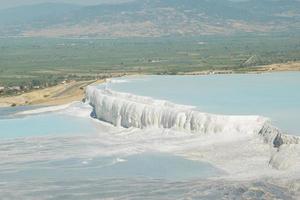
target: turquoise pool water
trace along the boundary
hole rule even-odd
[[[97,178],[99,182],[114,179],[141,179],[145,180],[160,179],[172,181],[212,177],[217,176],[224,172],[207,163],[196,161],[188,160],[182,157],[170,154],[145,152],[141,152],[140,154],[126,155],[127,148],[132,146],[122,139],[120,139],[113,133],[125,131],[114,127],[110,128],[105,126],[85,115],[81,117],[72,114],[72,110],[64,110],[47,112],[35,114],[18,115],[19,112],[33,109],[30,107],[17,107],[11,108],[1,109],[0,128],[0,194],[3,187],[1,181],[14,184],[29,181],[42,182],[46,180],[60,182],[65,180],[80,181],[84,181]],[[86,105],[77,104],[71,108],[81,109],[87,109]],[[125,148],[124,152],[118,152],[118,145]],[[91,110],[83,110],[83,112],[91,112]],[[117,154],[112,156],[109,154]],[[112,153],[115,151],[119,153]]]
[[[244,74],[224,75],[194,76],[147,76],[123,78],[108,84],[108,87],[117,91],[132,93],[144,96],[150,96],[154,98],[169,100],[176,103],[196,106],[200,111],[219,114],[256,115],[262,115],[271,118],[274,124],[291,134],[300,134],[300,72],[291,72],[289,73]]]
[[[132,178],[166,179],[171,181],[182,180],[190,180],[202,178],[213,177],[224,173],[207,163],[188,160],[181,157],[170,154],[158,153],[145,153],[135,155],[119,157],[106,157],[82,158],[76,157],[60,160],[50,160],[46,162],[34,161],[29,165],[25,163],[23,167],[18,167],[16,171],[10,171],[4,170],[0,172],[1,181],[35,180],[47,179],[49,180],[64,181],[66,177],[70,180],[76,181],[84,179],[92,179],[96,177],[104,179],[115,178],[113,179]]]
[[[14,115],[19,112],[25,111],[32,110],[40,108],[40,106],[18,106],[16,107],[6,107],[0,108],[0,119],[16,118],[15,117]]]
[[[93,124],[90,119],[86,118],[78,117],[67,115],[52,113],[44,113],[46,114],[33,115],[29,115],[21,117],[14,117],[10,115],[7,119],[0,118],[0,139],[16,138],[21,137],[44,136],[50,135],[54,136],[58,136],[72,134],[74,135],[79,134],[83,134],[95,133],[97,130]]]
[[[15,114],[21,111],[33,109],[30,107],[19,107],[15,108],[0,109],[0,196],[4,199],[152,199],[222,199],[225,195],[229,199],[244,197],[250,199],[262,199],[266,196],[279,199],[292,199],[292,195],[284,188],[264,180],[239,181],[218,178],[227,173],[206,162],[190,160],[177,155],[173,148],[182,145],[183,139],[181,135],[171,135],[167,132],[155,133],[139,132],[135,134],[128,130],[102,125],[88,117],[81,117],[61,111],[20,116]],[[278,126],[295,134],[299,133],[300,95],[298,91],[300,87],[300,73],[276,73],[272,74],[250,75],[179,76],[149,76],[125,78],[107,85],[114,90],[169,100],[176,103],[196,106],[200,110],[205,112],[229,114],[257,114],[270,117]],[[160,148],[170,153],[156,152]],[[196,153],[201,154],[201,150],[197,149]],[[194,139],[191,135],[190,142]]]

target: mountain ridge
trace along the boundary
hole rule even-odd
[[[115,4],[104,4],[87,6],[68,4],[40,4],[0,10],[0,35],[32,36],[63,37],[155,37],[173,35],[195,35],[232,34],[240,32],[260,32],[258,33],[288,31],[297,29],[298,30],[300,26],[300,2],[296,0],[254,0],[234,2],[227,0],[202,0],[198,1],[192,0],[141,0]]]

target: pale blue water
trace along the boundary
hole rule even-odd
[[[75,157],[62,160],[50,160],[46,162],[34,161],[28,166],[19,167],[17,171],[10,171],[4,170],[0,171],[1,182],[2,181],[34,180],[46,179],[49,180],[64,181],[66,177],[70,180],[76,181],[86,179],[91,179],[96,177],[104,179],[105,178],[138,178],[161,179],[165,179],[174,181],[179,180],[188,180],[211,177],[219,175],[223,173],[218,169],[207,163],[195,161],[187,160],[181,157],[170,154],[158,153],[145,153],[129,156],[125,156],[121,158],[115,157],[96,157],[89,159]]]
[[[160,198],[163,193],[153,194],[148,186],[155,181],[158,185],[167,184],[175,184],[182,181],[202,180],[224,174],[224,172],[208,163],[197,161],[188,160],[182,157],[171,154],[146,152],[130,155],[111,155],[105,156],[106,151],[117,149],[118,142],[109,142],[117,138],[100,135],[99,126],[92,118],[80,117],[54,112],[22,116],[14,114],[32,108],[19,107],[10,109],[0,109],[0,196],[4,199],[96,199],[116,197],[121,198],[132,194],[131,189],[134,183],[138,185],[143,184],[144,189],[136,187],[136,199],[142,199],[147,192],[153,198]],[[164,196],[168,193],[163,189]],[[190,190],[184,186],[184,190]],[[105,184],[105,189],[101,188]]]
[[[0,119],[16,118],[15,117],[14,115],[19,112],[31,110],[37,109],[41,107],[42,106],[18,106],[16,107],[8,107],[0,108]]]
[[[175,103],[195,106],[200,110],[206,112],[219,114],[256,115],[262,115],[271,118],[274,124],[291,134],[300,134],[300,72],[290,72],[286,73],[247,74],[221,75],[197,76],[148,76],[125,78],[121,79],[129,82],[109,83],[109,88],[118,91],[131,93],[144,96],[150,96],[159,99],[169,100]]]
[[[85,133],[86,134],[90,133],[94,133],[97,131],[96,127],[92,124],[91,120],[86,118],[76,117],[68,115],[59,114],[51,113],[45,113],[47,114],[33,115],[29,115],[22,117],[17,117],[12,118],[11,114],[7,119],[0,118],[0,139],[5,139],[10,138],[40,136],[53,135],[60,136],[68,134],[73,134],[73,135]]]
[[[0,109],[0,199],[122,199],[221,199],[225,196],[229,199],[238,199],[242,196],[246,199],[262,199],[266,196],[279,199],[292,199],[293,195],[284,188],[275,185],[264,180],[244,181],[236,181],[213,179],[225,173],[208,163],[188,160],[182,157],[169,154],[142,151],[138,154],[126,155],[127,151],[105,156],[107,152],[113,153],[124,147],[130,149],[131,141],[119,141],[116,134],[111,136],[98,134],[98,127],[92,119],[56,113],[48,113],[18,117],[13,114],[30,108],[24,107],[16,108]],[[271,117],[278,126],[294,133],[300,133],[298,124],[300,109],[300,95],[298,91],[300,87],[300,73],[280,73],[276,74],[250,75],[187,76],[150,76],[131,78],[125,78],[130,81],[126,83],[114,83],[108,84],[112,89],[171,101],[177,103],[197,106],[201,110],[207,112],[229,114],[258,114]]]

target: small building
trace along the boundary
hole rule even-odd
[[[33,86],[33,89],[40,89],[40,86]]]
[[[5,89],[5,87],[0,86],[0,92],[3,92]]]
[[[8,88],[9,90],[20,91],[21,89],[21,87],[19,86],[13,86]]]

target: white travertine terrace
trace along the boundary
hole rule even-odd
[[[277,169],[283,169],[287,168],[291,165],[283,160],[288,160],[288,154],[292,155],[292,152],[299,152],[299,137],[287,135],[272,125],[267,118],[260,116],[230,116],[205,113],[199,111],[189,106],[178,105],[170,102],[126,93],[121,93],[106,89],[99,89],[94,86],[89,86],[86,91],[86,98],[90,104],[94,108],[93,115],[98,119],[112,124],[117,127],[146,129],[157,128],[167,129],[189,133],[196,135],[208,135],[221,134],[230,137],[241,136],[260,137],[265,143],[270,145],[271,152],[269,165]]]

